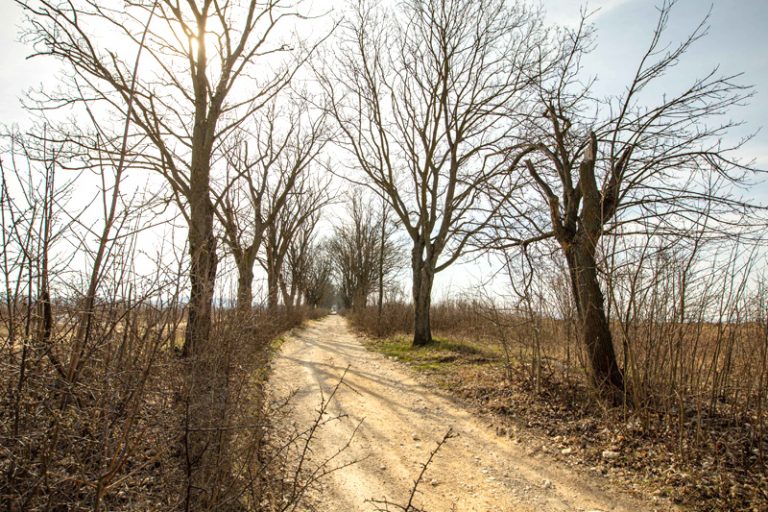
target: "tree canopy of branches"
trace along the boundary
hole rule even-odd
[[[66,106],[82,102],[98,102],[104,109],[130,121],[134,143],[129,145],[145,158],[143,166],[156,170],[164,176],[189,226],[188,237],[191,287],[184,352],[190,354],[201,350],[210,334],[213,294],[217,267],[216,240],[214,229],[214,202],[211,196],[211,168],[223,141],[246,120],[286,87],[311,50],[295,52],[283,61],[279,54],[290,49],[277,35],[277,27],[299,16],[295,4],[276,0],[263,4],[255,0],[180,2],[165,0],[146,2],[123,1],[107,7],[97,0],[77,0],[63,3],[44,0],[17,0],[28,16],[27,39],[35,45],[36,55],[49,55],[63,61],[71,71],[72,87],[59,93],[46,93],[44,101],[47,107]],[[123,55],[133,56],[143,54],[141,65],[125,61]],[[258,64],[270,65],[272,73],[252,73]],[[247,88],[240,87],[245,76],[251,82]]]
[[[238,274],[237,302],[240,309],[251,308],[253,298],[254,266],[263,243],[266,230],[275,223],[290,197],[296,193],[302,193],[306,187],[308,171],[326,142],[323,116],[312,117],[300,100],[293,99],[293,104],[280,109],[273,103],[259,115],[252,130],[243,129],[226,154],[228,171],[221,192],[217,193],[219,205],[215,210],[224,232],[224,240],[235,261]]]
[[[584,19],[576,30],[562,32],[552,71],[539,82],[535,112],[525,121],[524,142],[511,158],[526,154],[524,165],[530,179],[528,193],[507,202],[497,225],[503,233],[501,247],[523,246],[549,238],[557,242],[567,263],[574,298],[594,384],[613,400],[632,399],[617,361],[599,278],[598,250],[603,236],[694,231],[703,222],[713,231],[717,226],[732,229],[750,208],[731,195],[732,188],[726,185],[739,183],[750,169],[738,163],[733,156],[740,143],[726,147],[721,138],[734,123],[717,121],[718,116],[747,99],[751,90],[736,83],[737,76],[719,76],[716,69],[674,94],[668,94],[649,104],[649,89],[665,77],[706,30],[705,21],[678,46],[663,47],[663,36],[674,1],[663,4],[649,45],[623,95],[603,99],[593,97],[590,83],[584,85],[581,59],[592,47],[592,30]]]
[[[289,243],[283,270],[280,277],[280,286],[284,304],[290,306],[299,305],[303,298],[303,293],[305,289],[313,255],[311,251],[315,243],[317,225],[320,219],[319,211],[315,214],[308,216],[306,220],[298,226]]]
[[[366,307],[369,295],[378,289],[401,265],[401,249],[394,239],[391,227],[387,227],[385,216],[378,216],[366,202],[359,190],[352,194],[348,205],[349,221],[336,226],[333,237],[328,241],[328,247],[336,275],[340,297],[344,307],[356,310]]]
[[[274,221],[267,226],[264,237],[264,246],[259,262],[267,274],[267,302],[270,309],[278,308],[281,291],[285,307],[292,307],[300,289],[300,275],[303,270],[299,267],[304,264],[304,254],[299,255],[311,241],[314,230],[319,220],[321,210],[332,199],[329,189],[329,182],[324,179],[319,179],[308,175],[295,185],[293,192],[286,199],[283,208],[279,209]],[[294,263],[296,267],[290,267],[288,263]],[[288,261],[290,255],[294,261]],[[301,250],[296,244],[303,246]],[[291,272],[296,276],[292,279]]]
[[[322,306],[329,307],[334,305],[335,298],[334,275],[334,267],[330,249],[330,244],[327,242],[319,242],[315,241],[309,249],[307,259],[303,280],[302,288],[305,304],[312,307],[318,307]]]
[[[362,182],[387,199],[412,241],[411,261],[415,318],[413,345],[423,345],[432,342],[430,319],[431,293],[435,274],[447,268],[465,253],[468,243],[486,224],[501,202],[488,200],[489,190],[514,190],[514,179],[501,186],[509,165],[498,151],[513,129],[502,114],[521,105],[537,72],[544,33],[538,13],[518,2],[510,3],[503,0],[409,0],[399,3],[397,13],[361,1],[346,28],[334,62],[318,73],[331,104],[331,111],[340,128],[342,143],[364,175]]]

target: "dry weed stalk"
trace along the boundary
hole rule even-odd
[[[394,511],[409,512],[426,512],[426,510],[417,507],[414,502],[419,491],[419,487],[423,483],[425,475],[437,454],[449,440],[458,437],[458,433],[454,432],[452,428],[449,428],[442,438],[436,442],[436,446],[431,451],[426,461],[420,464],[421,469],[411,487],[405,504],[400,504],[389,502],[386,498],[382,499],[370,499],[369,502],[377,505],[376,511],[381,512],[390,512]],[[451,510],[455,510],[455,506]]]

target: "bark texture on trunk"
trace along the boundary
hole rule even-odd
[[[279,281],[279,286],[281,293],[283,301],[284,306],[289,309],[294,307],[294,303],[293,286],[289,287],[286,283],[284,279],[281,278]]]
[[[199,106],[195,127],[193,152],[191,161],[189,203],[190,299],[188,310],[188,320],[183,354],[190,358],[187,386],[187,403],[184,429],[188,479],[188,488],[185,506],[187,510],[209,510],[214,508],[226,491],[230,473],[229,465],[217,456],[226,450],[226,431],[220,430],[226,419],[227,389],[225,349],[212,346],[211,339],[213,320],[213,301],[218,261],[217,252],[217,239],[214,232],[214,207],[210,197],[210,161],[215,123],[206,121],[204,103]]]
[[[431,294],[434,277],[434,271],[430,266],[428,261],[424,261],[422,255],[422,251],[418,245],[413,252],[412,266],[413,276],[414,329],[413,346],[425,346],[431,344],[433,340],[432,336],[431,327],[430,311],[431,307]]]
[[[618,366],[611,333],[604,306],[604,299],[597,276],[595,255],[586,247],[577,245],[570,248],[568,260],[582,334],[589,360],[593,384],[606,398],[615,403],[620,403],[625,389],[623,373]]]
[[[379,245],[379,257],[378,280],[377,324],[377,330],[381,333],[381,325],[383,314],[384,284],[384,260],[386,239],[387,215],[387,206],[385,201],[382,201],[382,212],[381,227]]]
[[[278,273],[274,269],[270,269],[267,273],[267,287],[268,295],[267,299],[268,309],[274,310],[278,307],[279,303],[279,278]]]
[[[217,254],[217,241],[214,231],[214,212],[210,197],[210,156],[212,141],[206,126],[196,125],[195,140],[202,140],[201,147],[193,149],[190,179],[189,206],[189,231],[188,236],[190,259],[190,282],[191,286],[188,317],[183,354],[192,356],[204,348],[211,333],[213,299],[218,261]]]
[[[190,282],[191,286],[188,319],[183,354],[192,356],[205,348],[211,334],[213,298],[218,261],[216,252],[217,242],[214,231],[214,207],[211,201],[210,172],[216,126],[221,110],[222,97],[211,101],[205,64],[207,60],[205,45],[201,45],[197,50],[197,61],[199,65],[195,68],[192,81],[195,101],[195,116],[191,143],[192,151],[190,164],[188,200],[189,204],[189,220]],[[205,35],[205,23],[198,27],[199,36]]]
[[[237,303],[237,309],[241,311],[246,311],[251,308],[253,301],[253,294],[252,285],[254,277],[253,267],[255,263],[253,259],[249,261],[245,258],[244,258],[237,262],[238,276]]]
[[[561,246],[568,265],[569,278],[580,324],[580,330],[588,357],[590,374],[595,387],[607,401],[616,403],[629,398],[626,393],[624,375],[617,362],[610,327],[605,310],[605,301],[598,278],[596,258],[597,248],[606,220],[615,214],[621,163],[602,190],[598,188],[595,173],[598,144],[596,135],[591,133],[583,158],[578,167],[578,179],[574,187],[570,167],[563,170],[563,201],[558,197],[536,170],[535,166],[530,160],[526,161],[527,170],[548,199],[554,236]],[[560,165],[562,160],[557,160],[556,164]]]
[[[592,133],[584,158],[579,167],[579,187],[582,197],[582,209],[578,219],[578,226],[572,237],[563,245],[568,263],[584,342],[588,355],[593,384],[605,399],[616,404],[620,403],[625,394],[624,376],[617,362],[610,328],[605,311],[605,302],[597,276],[596,249],[602,234],[604,222],[614,200],[611,194],[614,187],[610,186],[602,192],[598,189],[595,174],[595,169],[597,150],[597,137]]]
[[[190,227],[189,242],[191,263],[190,272],[190,282],[191,286],[188,316],[183,355],[192,355],[203,349],[210,336],[212,321],[213,298],[218,261],[216,253],[216,241],[213,231],[213,218],[212,213],[208,216],[204,215],[199,225]],[[190,219],[196,219],[193,214]]]
[[[367,305],[367,290],[355,290],[354,294],[351,301],[351,306],[354,312],[360,312],[366,309]]]

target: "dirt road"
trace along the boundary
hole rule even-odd
[[[355,460],[360,461],[325,478],[321,492],[311,496],[317,511],[344,512],[376,510],[376,505],[365,500],[376,499],[402,503],[407,500],[412,483],[436,442],[451,427],[460,436],[448,441],[429,468],[415,501],[416,505],[431,512],[448,512],[454,505],[457,512],[514,511],[617,511],[636,512],[667,509],[604,488],[605,482],[600,478],[557,467],[550,461],[526,455],[526,447],[503,437],[456,403],[421,385],[400,364],[365,349],[350,331],[344,318],[331,316],[310,324],[292,335],[283,346],[271,379],[273,392],[284,395],[291,388],[297,390],[291,421],[299,425],[311,425],[321,400],[320,389],[327,397],[348,367],[344,382],[330,403],[329,413],[347,415],[342,420],[330,423],[321,429],[312,458],[319,460],[332,456],[344,445],[359,425],[351,445],[333,462],[337,464]]]

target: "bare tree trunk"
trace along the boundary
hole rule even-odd
[[[242,257],[237,263],[238,275],[237,302],[237,309],[241,311],[246,311],[251,308],[253,301],[253,294],[252,285],[254,277],[253,268],[255,261],[246,257]]]
[[[213,212],[207,196],[207,185],[204,190],[205,200],[196,205],[192,202],[190,210],[190,223],[189,242],[191,263],[190,276],[191,289],[188,318],[183,354],[188,355],[194,354],[200,350],[208,340],[211,331],[214,288],[218,261],[216,253],[216,241],[213,230]]]
[[[379,254],[378,285],[378,301],[377,328],[380,333],[381,330],[381,325],[383,314],[384,284],[384,264],[386,235],[387,213],[386,202],[382,197],[382,211]]]
[[[433,340],[431,330],[430,312],[431,306],[431,294],[434,277],[434,270],[430,268],[429,263],[423,261],[419,244],[413,251],[413,258],[412,262],[413,270],[413,298],[415,315],[414,316],[414,336],[412,346],[425,346],[431,344]]]
[[[191,141],[192,154],[190,163],[189,190],[187,197],[189,204],[189,246],[191,263],[190,272],[191,291],[187,326],[183,351],[183,355],[192,355],[201,351],[208,342],[211,333],[212,321],[213,298],[218,261],[216,253],[217,243],[214,231],[214,209],[211,199],[210,172],[217,122],[221,112],[220,107],[224,97],[217,97],[211,102],[206,66],[207,58],[205,44],[200,44],[197,50],[197,62],[201,63],[194,70],[192,82],[194,94],[194,123]],[[197,29],[201,41],[205,34],[205,23],[202,19]]]
[[[621,402],[625,388],[623,374],[617,363],[612,337],[604,306],[604,299],[597,276],[594,251],[578,242],[570,247],[567,259],[581,325],[583,340],[588,354],[593,384],[606,398],[617,404]]]
[[[282,296],[284,306],[287,308],[291,308],[293,305],[293,300],[290,292],[288,286],[283,279],[279,279],[279,284],[280,292]]]
[[[558,241],[567,261],[571,286],[582,331],[583,341],[588,355],[591,377],[596,389],[609,401],[620,403],[625,396],[624,376],[617,362],[611,333],[605,310],[605,301],[598,281],[595,255],[605,222],[614,212],[617,172],[602,191],[598,189],[595,171],[598,148],[598,140],[595,133],[591,133],[581,162],[578,167],[578,180],[576,188],[572,185],[571,168],[564,176],[565,189],[564,212],[558,197],[540,175],[531,161],[526,160],[526,166],[531,176],[548,200],[554,236]]]
[[[214,210],[211,200],[210,176],[213,136],[216,126],[215,120],[218,115],[209,115],[207,92],[202,84],[207,80],[204,74],[205,67],[201,66],[196,75],[195,121],[192,139],[192,150],[190,170],[189,205],[189,231],[188,238],[191,264],[190,271],[191,290],[188,317],[183,354],[191,355],[201,350],[207,342],[210,335],[212,323],[212,307],[218,260],[216,253],[217,242],[214,232]],[[205,51],[201,48],[199,58],[200,62],[205,62]]]
[[[300,302],[301,296],[299,292],[299,286],[297,282],[292,281],[291,283],[289,295],[290,307],[298,307],[301,305]]]
[[[568,267],[568,272],[572,296],[576,307],[577,313],[580,318],[581,312],[581,304],[579,294],[577,272],[578,265],[575,259],[575,251],[564,248],[564,252]]]
[[[351,302],[352,308],[355,312],[360,312],[365,310],[367,306],[367,290],[362,290],[358,289],[353,292],[352,298]]]
[[[268,293],[267,302],[269,310],[273,310],[277,308],[279,300],[279,285],[277,272],[271,269],[267,273],[267,283]]]
[[[183,355],[190,358],[188,381],[184,444],[187,463],[188,486],[185,501],[185,510],[211,510],[219,501],[226,487],[229,473],[228,463],[218,458],[225,448],[227,433],[221,428],[226,418],[227,397],[226,350],[213,350],[210,341],[213,324],[213,300],[218,262],[216,237],[214,231],[214,210],[210,195],[210,160],[213,126],[206,127],[202,121],[205,109],[198,108],[193,141],[200,141],[193,149],[190,177],[189,202],[189,238],[191,291]]]

